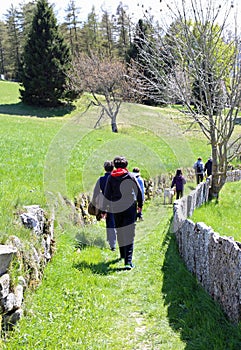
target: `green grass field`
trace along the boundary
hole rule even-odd
[[[241,205],[240,196],[241,186],[241,182],[234,183],[233,182],[229,183],[226,183],[220,193],[219,203],[218,204],[214,201],[209,202],[205,205],[195,210],[192,219],[195,222],[203,222],[214,229],[214,231],[218,233],[222,236],[231,236],[237,241],[241,242],[241,224],[240,219]]]
[[[36,291],[27,291],[25,298],[25,315],[9,338],[0,343],[1,349],[44,349],[48,350],[63,349],[100,349],[117,350],[121,349],[140,350],[146,349],[181,350],[239,350],[241,345],[241,326],[231,324],[220,309],[197,283],[195,278],[187,271],[179,256],[174,237],[169,231],[172,214],[172,206],[163,206],[163,198],[157,197],[144,208],[144,221],[137,224],[134,258],[136,268],[130,272],[121,270],[122,263],[118,261],[118,253],[109,251],[105,246],[105,231],[103,222],[83,228],[75,226],[65,220],[61,227],[56,224],[57,251],[45,270],[43,281]],[[104,161],[118,154],[126,155],[129,161],[129,168],[139,165],[145,178],[151,178],[159,174],[174,174],[177,167],[187,168],[192,166],[198,156],[209,157],[210,146],[195,129],[184,134],[185,126],[179,122],[178,112],[171,110],[124,104],[119,115],[119,134],[111,133],[108,119],[99,129],[93,130],[97,112],[94,108],[83,115],[85,97],[77,104],[75,110],[62,111],[58,110],[28,110],[24,115],[24,107],[18,100],[18,84],[0,82],[1,162],[1,213],[0,230],[2,243],[9,234],[25,235],[16,220],[16,214],[23,205],[38,204],[48,209],[51,199],[59,193],[71,199],[80,192],[91,193],[97,177],[103,172],[102,166]],[[221,197],[220,204],[231,208],[229,214],[233,213],[232,205],[223,198],[240,195],[240,188],[231,185]],[[76,237],[93,237],[96,243],[81,250],[76,249]]]

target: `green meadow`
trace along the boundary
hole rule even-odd
[[[105,243],[105,228],[103,222],[82,227],[74,226],[60,206],[56,217],[55,232],[57,249],[53,258],[46,268],[41,285],[35,290],[28,290],[25,296],[24,316],[10,335],[0,341],[1,349],[72,350],[76,349],[141,350],[145,349],[182,350],[239,350],[241,346],[241,326],[230,323],[220,308],[204,291],[185,267],[179,256],[174,236],[169,229],[172,218],[172,205],[163,206],[163,197],[157,196],[144,205],[144,222],[137,222],[134,255],[135,270],[124,271],[117,252],[110,252]],[[91,195],[96,180],[103,172],[103,162],[120,154],[125,155],[129,161],[128,169],[139,165],[144,178],[151,179],[157,176],[167,175],[170,182],[177,168],[181,167],[186,174],[200,154],[205,160],[210,154],[210,146],[195,128],[187,130],[187,126],[177,110],[147,107],[133,104],[123,104],[118,119],[119,133],[113,134],[107,118],[97,129],[93,129],[98,113],[95,107],[84,113],[89,97],[84,96],[71,108],[47,110],[26,108],[18,99],[18,87],[16,83],[0,82],[0,141],[1,147],[0,178],[1,244],[12,234],[28,239],[30,234],[19,225],[18,214],[24,205],[37,204],[49,211],[59,195],[72,199],[81,192]],[[225,215],[236,215],[241,206],[234,207],[232,199],[240,197],[240,184],[227,184],[220,195],[220,205],[209,204],[201,210],[219,210],[215,224],[224,227]],[[234,235],[240,224],[237,217],[233,221],[234,228],[228,233],[230,223],[224,229],[225,235]],[[194,188],[195,183],[187,182],[185,189],[186,193]],[[89,244],[81,245],[83,239]],[[206,214],[200,219],[206,221]]]
[[[241,242],[241,224],[240,220],[241,204],[240,197],[241,185],[240,181],[235,183],[235,182],[226,183],[222,189],[220,195],[219,202],[213,201],[209,202],[205,205],[195,210],[192,219],[195,222],[203,222],[214,229],[214,231],[218,233],[222,236],[231,236],[237,241]]]

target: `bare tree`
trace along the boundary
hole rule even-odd
[[[159,28],[151,38],[145,37],[140,39],[142,43],[139,48],[139,56],[132,64],[130,78],[135,84],[135,89],[141,94],[148,95],[159,103],[169,103],[178,102],[186,107],[186,112],[199,127],[208,140],[211,146],[213,162],[213,170],[211,194],[212,198],[218,198],[219,193],[225,182],[228,162],[235,155],[240,154],[240,144],[241,136],[233,140],[233,133],[241,102],[241,65],[240,36],[233,6],[230,1],[200,0],[181,1],[167,4],[171,20],[168,26]],[[163,86],[165,86],[165,94],[163,94]]]
[[[92,97],[91,104],[101,107],[101,112],[96,123],[96,127],[100,123],[101,119],[106,115],[111,119],[112,132],[118,132],[117,123],[117,116],[124,97],[128,91],[128,86],[126,80],[126,73],[125,66],[122,62],[106,57],[101,58],[93,54],[89,56],[85,54],[78,54],[74,59],[72,69],[69,75],[70,83],[70,89],[80,93],[84,91],[90,92]]]

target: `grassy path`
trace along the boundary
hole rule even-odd
[[[227,321],[219,308],[197,284],[194,278],[188,273],[180,260],[174,240],[169,231],[171,215],[171,207],[163,211],[163,207],[157,199],[149,206],[150,216],[160,215],[160,220],[153,230],[146,213],[144,222],[137,223],[137,231],[147,232],[137,237],[134,256],[136,268],[131,271],[122,270],[122,262],[118,262],[118,253],[96,247],[89,247],[77,252],[70,234],[66,231],[59,239],[59,246],[53,260],[46,269],[44,280],[36,293],[27,296],[26,304],[27,306],[26,315],[22,320],[13,337],[3,345],[3,349],[89,349],[108,349],[112,350],[127,349],[143,350],[148,349],[181,350],[202,349],[233,350],[240,349],[241,339],[240,329]]]

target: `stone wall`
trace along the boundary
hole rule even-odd
[[[27,288],[35,288],[41,282],[45,266],[51,259],[55,251],[54,228],[54,212],[50,216],[38,205],[32,205],[30,206],[25,206],[19,214],[19,224],[24,226],[30,230],[30,240],[26,242],[22,241],[16,236],[10,236],[4,245],[0,245],[0,322],[1,324],[0,331],[4,336],[7,331],[12,330],[23,314],[22,304],[24,299],[24,293]],[[75,199],[75,203],[59,195],[59,202],[62,214],[64,212],[67,220],[75,225],[84,225],[88,223],[94,222],[95,218],[90,217],[87,212],[88,198],[85,194],[79,194]],[[11,276],[12,272],[14,270],[15,278],[14,282]]]
[[[188,195],[174,202],[173,209],[174,213],[173,222],[173,230],[176,236],[180,254],[184,261],[189,271],[195,275],[201,284],[214,300],[218,302],[230,320],[237,323],[241,320],[241,243],[237,242],[231,237],[221,236],[212,229],[203,223],[194,223],[189,219],[195,209],[207,201],[210,183],[210,178],[206,181],[198,185],[197,188]],[[227,181],[237,181],[241,179],[241,170],[236,170],[228,173]]]
[[[23,207],[24,211],[20,215],[21,223],[27,228],[29,228],[34,236],[32,242],[23,242],[16,236],[10,236],[5,245],[0,245],[0,304],[1,332],[4,333],[12,329],[16,323],[23,315],[22,303],[23,303],[25,289],[37,286],[41,280],[44,268],[53,255],[54,247],[53,227],[54,223],[54,217],[48,218],[44,210],[37,205]],[[11,269],[16,269],[15,274],[19,275],[14,283],[11,279]],[[16,267],[14,267],[16,261]],[[12,267],[10,268],[11,263]]]

